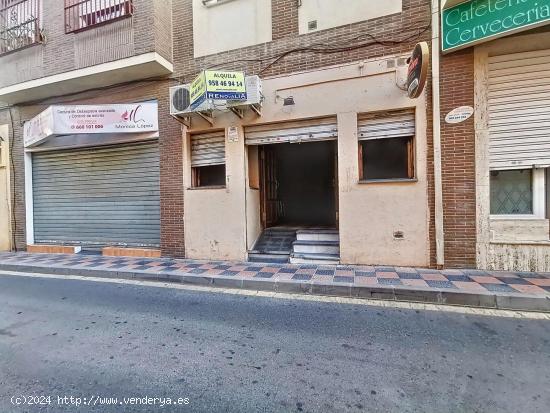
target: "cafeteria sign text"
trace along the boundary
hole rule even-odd
[[[473,45],[477,43],[528,29],[550,23],[550,0],[471,0],[443,10],[442,15],[442,48],[443,52],[454,50]]]

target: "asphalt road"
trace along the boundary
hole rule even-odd
[[[429,311],[383,309],[376,307],[255,297],[86,281],[0,276],[0,412],[294,412],[491,412],[547,413],[550,405],[550,326],[548,321],[512,319]],[[132,397],[158,397],[157,405],[123,405]],[[83,400],[97,405],[58,405],[58,396]],[[44,404],[15,406],[13,397]],[[96,404],[117,397],[117,407]],[[159,406],[163,398],[169,398],[180,405]]]

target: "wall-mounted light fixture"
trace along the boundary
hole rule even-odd
[[[294,106],[295,104],[295,102],[293,96],[290,96],[283,99],[283,106]]]

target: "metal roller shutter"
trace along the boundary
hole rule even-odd
[[[33,174],[34,236],[37,243],[63,243],[85,247],[111,245],[138,246],[157,247],[160,243],[160,181],[158,141],[146,143],[50,152],[37,152],[32,155]]]
[[[404,110],[361,115],[358,120],[358,140],[369,140],[413,136],[415,135],[415,115],[414,110]]]
[[[538,51],[488,57],[488,118],[489,140],[489,160],[491,169],[527,168],[534,166],[550,166],[550,50]]]
[[[330,118],[326,119],[320,119],[280,124],[253,126],[245,128],[246,145],[259,145],[281,143],[293,143],[310,142],[330,140],[336,140],[338,135],[337,122],[335,118]]]
[[[225,164],[225,131],[219,131],[211,133],[194,135],[191,136],[191,161],[192,167],[197,167],[204,166]]]

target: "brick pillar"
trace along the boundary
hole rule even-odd
[[[475,172],[475,138],[474,117],[458,124],[446,124],[444,119],[447,113],[458,106],[474,106],[474,56],[473,48],[451,53],[441,57],[441,117],[442,169],[444,217],[445,245],[445,267],[476,267],[476,205]]]

